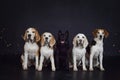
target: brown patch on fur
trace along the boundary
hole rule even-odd
[[[43,34],[41,37],[41,46],[43,46],[45,41],[44,42]]]
[[[109,36],[109,32],[108,31],[104,29],[105,37],[106,38]]]
[[[55,45],[56,41],[53,35],[52,36],[50,41],[50,45],[52,49],[54,45]]]
[[[39,48],[36,54],[36,56],[40,57],[39,56]]]
[[[92,33],[94,37],[97,37],[97,33],[99,29],[95,29]]]
[[[37,30],[35,28],[34,31],[35,29],[35,34],[36,42],[40,41],[40,36]]]
[[[22,37],[26,42],[27,38],[27,32],[25,30],[24,36]]]

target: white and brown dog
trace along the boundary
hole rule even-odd
[[[43,66],[44,59],[48,59],[46,60],[50,59],[51,63],[52,71],[55,71],[56,70],[55,66],[54,57],[54,51],[53,46],[55,45],[56,41],[54,37],[51,33],[47,32],[46,32],[42,34],[41,39],[41,44],[40,55],[41,53],[40,60],[40,64],[38,70],[39,71],[41,71]]]
[[[105,29],[97,29],[92,32],[94,36],[94,39],[91,46],[90,47],[90,55],[89,59],[90,63],[89,61],[90,66],[89,64],[89,70],[92,71],[93,71],[94,62],[93,64],[94,60],[96,60],[95,63],[96,61],[95,66],[101,65],[100,66],[100,70],[103,71],[104,71],[103,64],[103,50],[104,52],[103,47],[103,41],[104,37],[107,38],[109,34]]]
[[[73,69],[74,71],[78,71],[77,67],[78,65],[76,64],[80,64],[82,60],[82,67],[85,72],[87,70],[85,62],[86,46],[87,48],[88,44],[88,41],[85,35],[81,33],[80,33],[76,35],[73,40],[73,47],[72,51],[73,61]]]
[[[35,28],[28,28],[25,32],[25,33],[23,37],[24,41],[25,39],[24,50],[24,54],[21,55],[23,69],[26,70],[27,70],[28,66],[30,62],[30,60],[34,60],[35,57],[35,68],[37,69],[38,68],[38,64],[39,52],[39,47],[37,43],[40,41],[40,36],[38,32]]]

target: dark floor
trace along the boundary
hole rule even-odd
[[[98,70],[100,69],[94,69],[96,70],[92,72],[88,71],[84,72],[85,71],[80,70],[77,72],[73,72],[72,70],[70,71],[60,71],[52,72],[51,70],[47,69],[47,70],[45,69],[41,72],[36,71],[35,72],[34,67],[29,68],[29,70],[25,71],[22,70],[19,58],[19,56],[9,56],[3,55],[5,56],[0,56],[0,80],[120,80],[120,56],[106,57],[104,57],[104,66],[105,70],[104,72],[100,71]]]

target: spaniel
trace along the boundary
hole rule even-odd
[[[100,66],[100,70],[103,71],[104,71],[103,64],[103,41],[104,37],[107,38],[109,34],[108,31],[107,31],[104,29],[97,29],[92,32],[94,36],[94,41],[93,39],[92,43],[90,47],[90,51],[89,64],[89,70],[92,71],[93,71],[94,62],[96,62],[95,66],[101,65]]]
[[[87,70],[85,62],[86,46],[87,48],[88,44],[88,41],[85,35],[81,33],[80,33],[76,35],[73,40],[73,47],[72,51],[73,61],[73,69],[74,71],[78,71],[77,67],[81,62],[82,60],[82,67],[85,72]]]
[[[38,32],[35,28],[28,28],[25,32],[24,36],[23,37],[24,41],[25,39],[24,50],[24,54],[21,55],[23,69],[26,70],[27,70],[28,66],[31,62],[32,59],[33,61],[35,57],[35,68],[37,69],[38,68],[38,64],[39,52],[39,47],[37,43],[40,41],[40,36]]]
[[[46,60],[50,59],[51,63],[52,71],[55,71],[56,70],[55,66],[54,57],[54,51],[53,46],[55,45],[56,41],[54,37],[51,33],[47,32],[46,32],[42,34],[41,39],[41,47],[40,51],[41,55],[40,58],[40,62],[39,66],[38,71],[41,71],[43,66],[44,59],[46,59]]]

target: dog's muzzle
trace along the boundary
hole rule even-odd
[[[100,40],[103,38],[101,34],[99,37]]]

